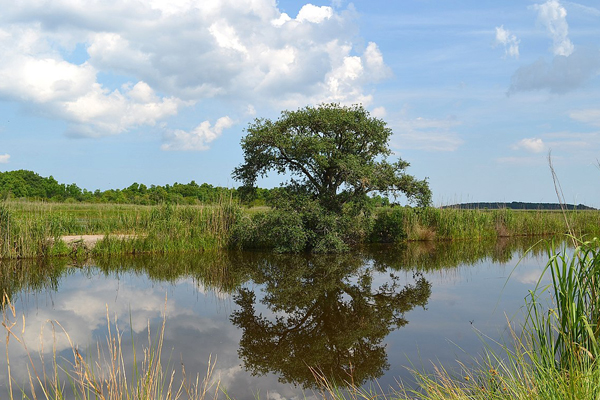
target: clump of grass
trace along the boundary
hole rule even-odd
[[[162,348],[165,330],[165,318],[160,330],[153,338],[148,327],[148,344],[142,348],[142,358],[137,357],[135,343],[133,343],[133,368],[131,373],[127,372],[123,339],[123,332],[119,330],[117,322],[111,321],[107,308],[107,325],[108,329],[106,347],[98,344],[96,356],[82,356],[76,345],[58,322],[51,322],[52,334],[52,345],[50,361],[43,360],[44,348],[41,349],[39,360],[32,354],[25,339],[25,327],[20,328],[16,320],[15,308],[5,295],[4,302],[3,325],[6,332],[6,352],[8,371],[8,398],[12,400],[20,398],[53,400],[71,398],[86,400],[118,400],[125,399],[138,400],[187,399],[192,400],[217,399],[220,392],[220,383],[212,378],[215,364],[210,361],[206,376],[202,379],[198,376],[188,381],[183,368],[181,381],[175,380],[175,372],[172,366],[163,364]],[[29,363],[25,382],[19,382],[12,374],[8,348],[11,341],[17,342],[25,351]],[[70,345],[70,357],[60,357],[56,346],[59,336],[64,336]],[[41,344],[44,338],[40,337]]]
[[[527,326],[533,348],[533,355],[537,356],[536,362],[550,368],[561,370],[569,370],[582,364],[594,363],[600,356],[600,239],[595,238],[590,241],[580,242],[572,256],[568,256],[564,250],[559,252],[554,250],[545,270],[549,271],[552,281],[549,285],[531,292],[527,306],[528,312]],[[547,310],[539,299],[539,293],[549,290],[554,300],[554,307]]]

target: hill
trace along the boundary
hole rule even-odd
[[[558,203],[539,203],[517,202],[512,202],[508,203],[502,202],[477,202],[475,203],[466,203],[444,206],[441,208],[471,209],[503,209],[526,210],[561,210],[561,205]],[[580,204],[576,205],[570,204],[564,204],[563,207],[568,210],[578,209],[579,210],[595,210],[595,208]]]

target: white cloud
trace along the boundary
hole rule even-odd
[[[377,118],[384,118],[387,114],[385,107],[376,107],[371,111],[371,115]]]
[[[255,107],[251,104],[250,104],[246,107],[244,115],[249,116],[255,116],[257,113]]]
[[[429,119],[421,117],[414,119],[403,119],[394,124],[394,130],[398,132],[393,135],[391,141],[392,148],[403,149],[416,149],[430,151],[456,151],[463,143],[463,141],[456,132],[452,129],[462,123],[453,116],[443,119]]]
[[[209,148],[208,144],[212,142],[222,134],[223,130],[231,127],[234,123],[232,119],[227,116],[218,119],[213,128],[209,121],[205,121],[189,132],[181,130],[175,130],[167,133],[165,136],[166,143],[161,146],[162,150],[170,151],[172,150],[195,151],[203,151]]]
[[[558,0],[548,0],[546,3],[533,5],[532,8],[538,12],[538,21],[546,27],[553,41],[553,46],[552,48],[554,55],[568,56],[573,52],[574,47],[568,36],[568,25],[566,19],[567,13],[566,9],[562,6]]]
[[[209,31],[213,36],[216,40],[219,46],[223,48],[236,50],[242,53],[247,53],[246,47],[241,43],[240,39],[237,34],[236,30],[231,26],[225,20],[221,20],[214,23],[209,27]]]
[[[311,4],[305,4],[300,10],[296,19],[297,21],[302,22],[320,23],[328,19],[332,18],[333,14],[333,10],[331,7],[323,6],[319,7]]]
[[[563,3],[568,5],[570,9],[575,9],[586,15],[600,16],[600,9],[583,5],[578,3],[565,1]]]
[[[573,119],[577,121],[586,123],[595,126],[600,126],[600,109],[586,109],[582,110],[577,110],[569,112],[569,116]]]
[[[119,89],[111,91],[96,81],[98,72],[89,62],[78,65],[63,60],[60,55],[52,50],[46,40],[32,30],[13,29],[0,36],[0,49],[3,53],[0,63],[0,98],[17,101],[36,109],[40,114],[65,120],[69,125],[68,130],[69,134],[88,136],[100,136],[120,133],[144,125],[153,125],[159,120],[176,114],[183,102],[173,97],[158,98],[147,83],[140,81],[133,85],[127,85]]]
[[[10,156],[7,152],[6,154],[0,155],[0,163],[5,164],[9,162]]]
[[[83,0],[57,0],[50,3],[25,0],[4,5],[0,35],[0,98],[19,102],[45,116],[63,119],[69,123],[69,134],[99,136],[123,133],[142,126],[153,126],[178,113],[182,108],[206,99],[217,98],[233,104],[233,110],[242,110],[250,102],[257,108],[287,108],[332,101],[344,103],[369,103],[372,99],[370,85],[391,75],[376,44],[371,42],[362,50],[362,41],[357,34],[356,14],[350,6],[345,10],[305,4],[294,18],[280,11],[275,0],[218,0],[197,2],[191,0],[135,2],[116,0],[90,3]],[[69,62],[65,55],[77,47],[87,50],[88,59],[82,63]]]
[[[503,25],[499,26],[501,27],[496,27],[496,44],[504,45],[505,52],[505,56],[517,58],[519,57],[519,44],[520,42],[514,34],[511,34],[509,30],[505,29]]]
[[[526,138],[521,140],[512,147],[516,150],[523,149],[533,153],[537,153],[546,152],[547,148],[546,144],[539,138]]]

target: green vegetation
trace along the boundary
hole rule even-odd
[[[418,180],[404,171],[410,164],[402,159],[391,163],[386,159],[391,153],[388,143],[392,132],[381,119],[372,117],[362,106],[347,107],[336,104],[325,104],[295,111],[283,111],[279,120],[258,119],[247,128],[247,134],[242,140],[245,162],[233,171],[233,178],[242,182],[241,193],[247,198],[253,196],[257,179],[272,172],[289,175],[290,179],[271,195],[270,204],[274,209],[273,213],[255,215],[233,234],[234,240],[240,247],[272,247],[280,251],[341,252],[351,244],[362,241],[367,232],[374,201],[369,194],[403,196],[422,207],[430,204],[431,192],[426,180]],[[284,238],[281,243],[273,243],[274,239]]]
[[[242,208],[233,201],[226,201],[213,205],[166,205],[154,206],[74,203],[11,202],[0,202],[0,258],[30,258],[54,256],[69,256],[73,258],[84,258],[91,255],[192,252],[229,248],[260,249],[282,252],[302,252],[309,250],[314,253],[345,252],[352,246],[367,243],[402,243],[414,241],[440,242],[462,240],[488,241],[506,237],[524,236],[535,237],[562,234],[568,231],[564,216],[559,212],[498,210],[468,210],[398,207],[376,207],[370,215],[331,214],[313,201],[301,202],[295,210],[260,208],[256,210]],[[600,235],[600,211],[573,211],[566,214],[569,227],[578,235]],[[66,243],[60,239],[66,235],[100,235],[105,236],[93,248],[81,241]]]
[[[301,194],[319,202],[321,206],[330,211],[340,212],[344,207],[358,207],[365,203],[368,194],[373,192],[406,196],[408,200],[426,207],[431,201],[431,192],[425,179],[420,181],[404,172],[410,163],[400,159],[392,164],[386,160],[390,154],[389,141],[392,132],[383,120],[373,117],[361,106],[346,107],[335,104],[323,104],[316,107],[308,107],[295,111],[283,111],[279,120],[258,119],[247,128],[248,133],[242,140],[245,162],[234,170],[233,177],[243,183],[242,189],[252,191],[259,176],[265,176],[271,171],[290,174],[292,179],[284,186],[286,193]]]
[[[407,207],[378,208],[373,222],[374,226],[371,232],[371,239],[376,242],[396,242],[406,240],[471,240],[494,239],[501,237],[524,236],[537,236],[569,233],[569,228],[578,236],[589,234],[596,235],[600,234],[600,212],[592,211],[570,211],[565,215],[570,226],[566,225],[564,213],[558,212],[536,211],[519,211],[506,209],[498,210],[469,210],[429,208],[419,209]]]
[[[62,184],[58,182],[51,176],[47,178],[41,176],[34,172],[25,170],[0,172],[0,199],[23,199],[33,201],[71,202],[102,203],[156,205],[165,203],[178,204],[215,204],[236,196],[236,189],[217,187],[204,183],[200,185],[193,181],[187,184],[176,183],[164,186],[156,185],[147,186],[143,184],[134,183],[125,189],[110,189],[105,191],[81,189],[75,183],[69,184]],[[258,193],[257,202],[264,202],[269,195],[269,191],[261,189]]]
[[[445,206],[442,208],[476,209],[488,209],[492,210],[501,209],[526,210],[552,210],[556,211],[563,210],[594,210],[594,208],[581,204],[576,205],[572,204],[548,203],[539,203],[517,202],[514,201],[510,203],[492,202],[464,203]]]
[[[56,256],[86,257],[90,255],[149,253],[161,253],[191,251],[195,252],[226,247],[229,239],[229,232],[239,213],[239,208],[232,203],[219,204],[212,206],[177,206],[173,205],[151,206],[130,206],[73,204],[22,203],[0,203],[0,258],[26,258]],[[65,235],[82,235],[84,234],[105,235],[92,249],[83,242],[66,243],[60,238]],[[128,237],[117,236],[123,234]]]

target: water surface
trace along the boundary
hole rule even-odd
[[[482,337],[508,340],[507,319],[519,323],[525,296],[536,284],[548,257],[542,246],[520,258],[536,240],[504,240],[496,242],[454,242],[379,246],[360,249],[346,255],[287,255],[233,252],[179,255],[167,257],[130,257],[93,260],[82,265],[74,265],[68,259],[49,262],[4,262],[1,267],[0,288],[12,299],[17,315],[24,315],[25,329],[23,335],[31,353],[39,351],[48,358],[54,344],[61,356],[72,360],[72,345],[85,357],[96,353],[96,343],[106,344],[107,315],[123,334],[124,342],[140,345],[148,342],[148,328],[153,338],[166,316],[163,356],[178,372],[184,364],[187,376],[204,375],[210,358],[215,364],[214,374],[230,396],[239,399],[304,397],[303,390],[310,394],[315,382],[310,366],[337,382],[349,381],[367,385],[376,380],[382,388],[396,387],[399,380],[411,386],[412,376],[408,368],[431,371],[434,363],[450,369],[457,367],[456,359],[467,363],[483,349]],[[25,381],[28,362],[23,347],[13,340],[8,347],[13,379]],[[7,369],[5,359],[0,366],[0,392],[6,391]],[[69,335],[52,335],[52,327]],[[126,362],[131,363],[134,355],[126,353]],[[21,320],[17,318],[15,331],[21,328]]]

